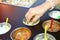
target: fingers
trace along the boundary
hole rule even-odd
[[[28,22],[30,21],[35,14],[34,15],[34,11],[33,13],[30,9],[25,16]]]
[[[26,17],[26,18],[28,22],[32,19],[35,14],[31,13],[30,14],[28,13]]]
[[[37,16],[34,17],[31,22],[33,23],[37,21],[37,20],[41,17],[37,15]]]
[[[32,13],[28,16],[27,20],[30,21],[32,20],[35,15],[36,14]]]
[[[3,0],[0,0],[0,4],[2,1]]]
[[[29,12],[30,11],[28,11],[25,16],[25,17],[28,22]]]

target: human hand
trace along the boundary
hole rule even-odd
[[[29,10],[25,16],[25,17],[28,23],[29,22],[34,23],[36,21],[46,12],[46,8],[44,8],[42,6],[38,7],[30,8]]]
[[[28,12],[26,13],[25,17],[28,23],[29,22],[33,23],[36,22],[42,15],[43,17],[43,15],[47,10],[51,8],[51,3],[48,1],[44,2],[43,4],[33,8],[30,8]]]
[[[3,0],[0,0],[0,4],[2,1]]]

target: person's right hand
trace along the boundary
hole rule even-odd
[[[42,6],[38,7],[30,8],[26,15],[25,16],[25,17],[28,23],[29,22],[34,23],[35,22],[46,12],[46,8]],[[34,17],[34,18],[33,19],[33,17]]]
[[[28,23],[29,22],[34,23],[35,22],[47,11],[50,7],[50,3],[46,1],[46,2],[39,6],[32,8],[30,8],[26,15],[25,16],[25,17]],[[33,17],[34,17],[34,18],[33,19]]]
[[[0,4],[2,1],[3,0],[0,0]]]

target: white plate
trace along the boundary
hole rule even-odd
[[[52,18],[56,19],[60,19],[60,11],[53,11],[49,13],[49,16]]]
[[[23,20],[23,23],[28,26],[34,26],[36,25],[41,21],[39,20],[36,22],[32,24],[30,23],[27,24],[25,21],[25,17]]]
[[[11,25],[8,23],[7,27],[6,25],[5,27],[6,23],[7,22],[2,22],[4,23],[0,23],[0,35],[7,33],[11,28]]]
[[[4,1],[2,3],[11,5],[24,7],[30,8],[37,0],[5,0],[7,1],[2,0]]]

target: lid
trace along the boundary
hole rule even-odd
[[[10,26],[9,22],[7,26],[5,22],[1,23],[0,24],[0,28],[1,32],[0,30],[0,35],[7,33],[11,28],[11,24]]]
[[[49,13],[49,16],[52,18],[56,19],[60,19],[60,11],[53,11]]]

